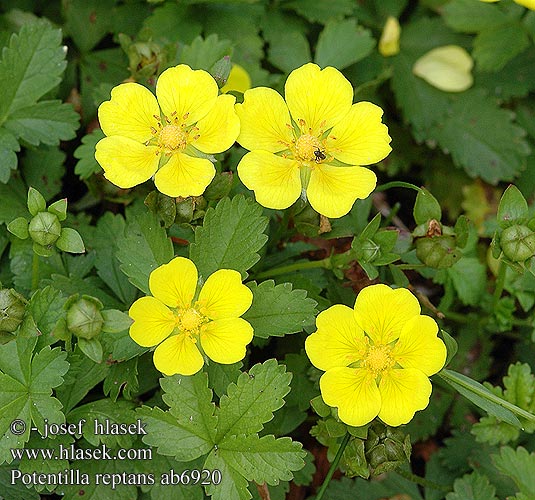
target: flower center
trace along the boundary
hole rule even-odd
[[[296,140],[294,152],[296,159],[307,162],[314,161],[318,163],[326,159],[325,150],[321,142],[316,136],[309,134],[303,134]]]
[[[187,134],[183,131],[182,127],[175,125],[165,125],[161,130],[159,134],[158,141],[158,145],[162,148],[172,151],[179,149],[184,149],[187,144]]]
[[[384,345],[379,345],[377,346],[369,346],[368,350],[365,356],[363,364],[366,368],[377,374],[391,367],[396,363],[390,355],[391,347]]]
[[[178,328],[182,331],[195,334],[198,333],[199,328],[206,320],[197,310],[193,308],[188,308],[190,309],[182,310],[179,312],[177,324]]]

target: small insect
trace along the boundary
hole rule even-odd
[[[327,158],[324,152],[318,148],[314,151],[314,156],[315,156],[314,160],[318,163],[326,159]]]

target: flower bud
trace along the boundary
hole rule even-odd
[[[370,428],[367,440],[365,444],[366,456],[370,469],[371,474],[375,476],[396,468],[409,461],[411,452],[410,437],[404,434],[401,430],[385,426],[376,422]]]
[[[215,63],[210,70],[210,72],[217,84],[220,89],[225,86],[231,72],[232,64],[228,55],[226,55]]]
[[[531,257],[535,254],[535,233],[526,226],[516,224],[503,230],[500,239],[500,245],[505,256],[513,262],[522,262]]]
[[[101,331],[104,321],[103,317],[100,311],[102,304],[96,299],[84,296],[73,303],[68,310],[66,319],[67,323],[67,327],[75,336],[87,339],[91,339],[97,336]]]
[[[11,289],[0,289],[0,332],[13,332],[17,329],[23,318],[25,311],[25,304],[22,297]]]
[[[430,267],[439,269],[450,267],[460,259],[461,254],[456,248],[456,243],[455,238],[451,236],[442,235],[438,236],[419,238],[416,242],[416,255],[421,262]]]
[[[48,212],[38,212],[32,219],[29,224],[29,234],[34,241],[40,245],[45,246],[51,245],[57,241],[61,234],[61,224],[56,215]]]
[[[374,259],[380,255],[380,246],[373,241],[369,239],[363,242],[360,249],[361,251],[361,258],[362,262],[373,262]]]

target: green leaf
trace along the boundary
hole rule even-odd
[[[218,413],[218,425],[216,437],[216,442],[223,440],[229,435],[247,434],[256,433],[263,429],[263,424],[273,419],[273,413],[284,405],[284,398],[289,392],[292,375],[287,373],[284,365],[279,365],[275,359],[271,359],[261,364],[256,364],[246,373],[242,373],[235,384],[233,383],[228,386],[227,395],[220,398],[220,409]]]
[[[448,150],[451,154],[455,164],[464,168],[470,177],[480,177],[488,183],[494,184],[502,180],[512,180],[524,166],[526,157],[531,150],[524,139],[525,131],[512,123],[513,115],[510,111],[498,108],[486,95],[483,91],[474,89],[453,97],[454,101],[449,115],[439,126],[435,126],[430,133],[437,139],[442,148]],[[495,123],[500,123],[500,127],[496,127]]]
[[[281,336],[302,331],[305,325],[310,325],[314,323],[316,301],[307,297],[307,291],[297,289],[293,290],[290,283],[275,285],[274,280],[267,280],[258,285],[254,282],[249,282],[248,286],[253,293],[253,302],[251,306],[242,317],[253,326],[255,336],[265,338],[272,336]]]
[[[64,162],[67,155],[57,147],[50,147],[42,146],[42,147],[27,150],[21,164],[22,173],[26,183],[30,186],[39,186],[40,192],[47,201],[51,199],[61,191],[61,179],[65,173]]]
[[[302,31],[296,30],[283,30],[279,31],[275,30],[269,33],[269,37],[265,35],[269,43],[268,56],[269,61],[276,67],[285,72],[289,72],[307,63],[311,60],[310,48],[309,43]]]
[[[238,362],[229,365],[225,365],[217,363],[210,363],[209,365],[205,365],[205,370],[209,378],[209,386],[219,398],[225,394],[226,394],[229,384],[237,382],[238,376],[242,373],[241,369],[244,363]]]
[[[102,172],[102,168],[95,159],[95,150],[97,142],[104,138],[105,136],[101,129],[97,128],[90,133],[84,136],[81,141],[82,144],[74,151],[74,157],[79,160],[76,164],[75,169],[75,173],[83,180],[87,179],[94,174]]]
[[[74,110],[71,104],[55,101],[43,101],[31,106],[25,108],[19,109],[11,114],[5,123],[4,126],[18,138],[23,140],[32,145],[37,145],[41,143],[49,145],[58,145],[60,140],[68,140],[75,137],[75,132],[78,127],[79,116]]]
[[[211,400],[212,392],[208,387],[208,376],[202,372],[192,376],[184,376],[176,375],[160,379],[160,384],[164,392],[162,399],[171,408],[165,412],[158,408],[143,407],[137,411],[147,425],[147,435],[143,437],[143,441],[149,445],[158,447],[158,453],[174,457],[181,462],[195,459],[209,452],[213,448],[217,420],[214,416],[215,408]]]
[[[205,40],[200,36],[194,39],[191,45],[184,46],[179,58],[181,64],[187,64],[194,69],[203,69],[207,71],[219,60],[226,55],[230,55],[231,51],[231,43],[227,40],[219,40],[218,34],[211,34]]]
[[[491,485],[487,477],[474,472],[474,473],[464,476],[460,479],[456,479],[453,486],[454,492],[446,494],[446,500],[499,500],[495,495],[496,491],[495,487]]]
[[[110,309],[112,310],[107,310],[101,311],[104,321],[102,328],[102,332],[117,333],[125,330],[129,328],[132,323],[131,318],[125,313],[118,310]]]
[[[61,44],[62,40],[61,30],[52,28],[48,22],[42,21],[25,24],[18,34],[13,34],[8,47],[4,48],[0,62],[0,87],[2,91],[0,98],[0,124],[4,122],[7,116],[18,110],[32,105],[60,83],[62,74],[67,64],[65,58],[66,52]]]
[[[502,68],[506,63],[525,50],[530,44],[529,37],[519,22],[511,22],[486,29],[477,36],[474,41],[474,48],[472,54],[477,64],[478,71],[496,71]]]
[[[60,236],[56,241],[55,245],[61,250],[66,252],[75,253],[81,253],[85,252],[85,247],[81,237],[79,233],[75,230],[71,228],[62,228]]]
[[[195,263],[201,275],[205,279],[218,269],[234,269],[242,273],[243,278],[247,276],[246,271],[252,267],[260,258],[257,252],[261,249],[267,240],[267,236],[263,233],[269,220],[262,215],[262,208],[252,200],[241,195],[237,195],[232,200],[227,198],[221,200],[215,209],[211,208],[207,210],[202,227],[197,227],[195,233],[195,241],[190,247],[190,257]]]
[[[445,343],[447,351],[447,358],[445,364],[446,367],[458,351],[458,345],[455,339],[446,331],[441,329],[439,335]]]
[[[116,401],[121,391],[126,399],[132,399],[135,393],[139,390],[138,373],[138,357],[130,360],[112,364],[110,368],[109,372],[104,381],[103,390],[105,395],[109,396],[114,401]]]
[[[57,216],[60,221],[64,221],[67,216],[67,198],[63,198],[51,204],[47,209],[47,211]]]
[[[529,453],[524,447],[518,447],[516,451],[509,447],[502,447],[499,455],[493,455],[492,460],[497,469],[502,473],[512,478],[519,490],[529,498],[535,497],[535,465],[535,453]]]
[[[86,339],[79,337],[77,344],[80,350],[90,359],[96,363],[102,363],[103,351],[101,343],[96,339]]]
[[[27,201],[27,188],[22,180],[20,176],[12,177],[7,184],[5,184],[0,182],[0,199],[3,201],[0,204],[0,223],[8,223],[20,216],[28,216]]]
[[[38,191],[30,185],[28,192],[27,199],[27,205],[28,209],[32,216],[36,216],[38,212],[44,212],[46,209],[46,201],[39,191]]]
[[[7,224],[7,230],[11,233],[17,237],[21,239],[27,239],[29,235],[28,226],[28,220],[23,217],[19,217]]]
[[[369,55],[375,46],[376,42],[372,36],[370,31],[365,29],[358,25],[354,19],[349,19],[345,20],[329,22],[319,36],[316,49],[315,57],[315,61],[320,67],[333,66],[341,70],[355,63]]]
[[[157,267],[170,261],[174,255],[172,243],[156,215],[150,212],[146,212],[127,222],[124,236],[116,236],[117,248],[116,257],[121,263],[120,269],[129,277],[132,284],[148,295],[149,293],[148,281],[150,273]]]
[[[417,224],[423,224],[428,222],[428,220],[433,219],[440,221],[442,216],[441,208],[435,197],[425,188],[421,188],[418,192],[413,211],[414,219]]]
[[[334,2],[327,3],[323,2],[310,2],[310,0],[291,0],[282,4],[283,8],[293,10],[312,23],[319,23],[324,24],[331,20],[338,20],[352,13],[354,8],[354,2],[351,0],[338,0]]]
[[[19,337],[15,340],[0,346],[0,406],[3,410],[0,418],[0,463],[12,459],[9,448],[20,448],[28,439],[32,421],[42,434],[44,433],[44,419],[56,423],[64,423],[64,416],[61,410],[61,404],[56,398],[52,397],[52,389],[62,384],[64,375],[70,366],[66,361],[66,353],[59,348],[51,349],[48,345],[34,355],[33,349],[37,342],[37,337],[27,338]],[[26,430],[21,436],[12,434],[9,427],[14,419],[22,419],[26,425]]]
[[[515,224],[522,224],[528,216],[528,206],[526,200],[518,188],[513,185],[509,185],[503,194],[500,200],[497,213],[497,220],[500,227],[505,228]]]
[[[478,304],[483,295],[486,291],[486,266],[480,262],[477,257],[463,257],[458,261],[454,265],[447,269],[447,273],[451,278],[456,291],[463,304],[468,305],[474,305]]]
[[[483,30],[503,23],[507,21],[506,15],[499,9],[493,5],[481,2],[475,2],[472,0],[452,0],[442,7],[442,14],[444,21],[448,26],[457,31],[469,33],[476,33]]]
[[[20,147],[16,137],[6,130],[0,127],[0,183],[6,184],[11,176],[11,171],[17,168],[17,157],[16,152],[20,151]]]

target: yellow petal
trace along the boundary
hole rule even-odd
[[[170,158],[168,162],[155,174],[154,181],[158,190],[164,194],[171,197],[178,197],[201,196],[215,175],[215,169],[212,163],[207,159],[194,157],[180,153],[175,153]]]
[[[401,30],[398,20],[394,16],[389,16],[385,24],[379,43],[378,49],[380,54],[386,57],[396,55],[399,51],[399,41]]]
[[[204,70],[192,70],[188,65],[179,65],[164,71],[158,79],[156,87],[156,96],[164,114],[171,121],[175,116],[179,123],[192,124],[204,117],[215,105],[218,93],[218,87],[212,76]]]
[[[515,2],[516,3],[525,7],[531,10],[535,10],[535,0],[514,0]]]
[[[338,167],[322,164],[315,166],[311,173],[310,180],[307,190],[307,196],[311,205],[318,213],[331,218],[337,218],[347,214],[351,209],[356,199],[364,199],[372,192],[376,185],[376,175],[370,170],[364,167],[355,166],[349,167]]]
[[[221,269],[210,275],[204,284],[199,295],[198,301],[201,313],[211,319],[234,318],[239,317],[248,310],[252,303],[253,296],[251,291],[247,286],[243,285],[240,273],[238,271],[226,269]]]
[[[189,308],[195,293],[198,279],[198,273],[195,265],[191,260],[181,257],[176,257],[167,264],[162,265],[151,272],[149,279],[149,287],[153,295],[160,301],[169,306],[174,308],[185,309]]]
[[[161,372],[167,375],[181,374],[187,376],[195,374],[201,369],[204,364],[204,360],[196,345],[195,341],[187,335],[183,334],[179,334],[171,337],[160,344],[155,350],[153,359],[155,367]]]
[[[240,124],[239,119],[234,109],[235,97],[230,95],[222,95],[217,98],[215,105],[209,113],[196,124],[198,130],[195,134],[199,137],[192,142],[195,147],[205,153],[211,154],[223,152],[230,148],[238,136],[240,128]]]
[[[388,370],[382,373],[379,389],[382,402],[379,417],[384,423],[390,426],[398,426],[409,422],[413,417],[416,411],[424,409],[428,406],[432,388],[430,381],[424,373],[416,369],[409,368],[407,369],[396,369]]]
[[[225,318],[210,322],[202,326],[200,336],[201,345],[206,355],[215,362],[223,364],[231,364],[240,361],[245,357],[246,351],[246,347],[251,341],[253,337],[253,328],[248,322],[241,318]]]
[[[109,136],[120,135],[143,143],[153,137],[151,129],[157,130],[160,113],[160,109],[155,97],[148,89],[137,83],[126,83],[114,87],[111,92],[111,100],[103,102],[99,107],[98,114],[100,125],[105,135]]]
[[[374,378],[369,371],[362,369],[355,369],[343,367],[329,369],[320,379],[320,388],[323,399],[327,405],[338,408],[338,416],[345,423],[352,426],[361,426],[367,424],[377,416],[381,407],[381,397]]]
[[[438,327],[436,323],[431,317],[423,315],[418,315],[409,320],[402,328],[398,341],[394,347],[391,354],[394,359],[404,368],[415,368],[421,371],[428,376],[435,374],[443,367],[445,362],[447,353],[446,348],[442,340],[437,337]]]
[[[321,70],[316,64],[308,63],[290,73],[285,85],[285,96],[291,115],[295,121],[304,120],[306,127],[311,129],[310,133],[316,136],[340,122],[350,110],[353,97],[353,89],[350,83],[341,72],[331,66]]]
[[[356,321],[368,336],[377,344],[388,344],[399,337],[404,326],[410,319],[420,314],[420,306],[417,299],[409,290],[402,288],[394,289],[382,284],[377,284],[363,288],[357,297],[354,309]]]
[[[147,181],[156,171],[158,167],[159,158],[156,154],[157,150],[156,146],[146,146],[141,143],[129,138],[118,136],[112,136],[101,139],[96,145],[95,158],[104,170],[104,176],[111,182],[121,188],[129,188]]]
[[[237,91],[243,93],[247,90],[251,88],[251,79],[247,71],[241,66],[237,64],[233,64],[229,76],[225,85],[220,89],[222,93],[226,93],[230,91]]]
[[[244,102],[236,105],[236,111],[240,120],[240,133],[237,140],[243,147],[249,150],[262,150],[276,153],[287,149],[293,138],[290,115],[286,104],[280,94],[272,89],[264,87],[257,87],[246,91],[244,95]]]
[[[238,175],[245,186],[255,192],[256,201],[264,207],[275,209],[285,209],[292,205],[299,197],[302,190],[298,162],[280,157],[266,151],[252,151],[244,156],[238,165]]]
[[[433,49],[425,54],[416,61],[412,70],[415,75],[423,79],[431,85],[445,92],[461,92],[466,90],[472,86],[473,82],[473,78],[471,72],[473,65],[473,61],[470,55],[461,47],[453,45],[449,45]]]
[[[170,335],[175,326],[175,316],[161,301],[153,297],[142,297],[134,302],[129,310],[129,316],[135,321],[130,327],[129,333],[132,339],[138,344],[144,347],[151,347],[158,344]]]
[[[367,165],[379,162],[387,156],[391,151],[390,143],[391,139],[388,133],[388,128],[380,121],[384,111],[379,107],[369,102],[359,102],[351,107],[350,111],[343,121],[334,127],[325,142],[326,148],[329,153],[333,154],[336,159],[351,165]]]
[[[363,332],[356,322],[353,309],[343,305],[334,305],[318,315],[316,321],[317,331],[310,335],[305,342],[305,350],[312,364],[319,369],[326,371],[336,367],[344,367],[362,358],[365,349]]]

